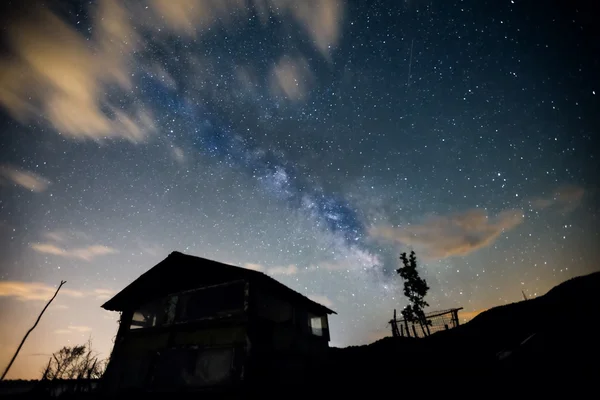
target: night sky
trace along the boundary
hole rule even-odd
[[[147,2],[103,0],[92,2],[17,2],[3,5],[0,71],[0,365],[3,369],[22,337],[62,278],[68,281],[23,349],[8,377],[35,378],[50,354],[64,345],[82,343],[90,337],[102,357],[109,355],[119,315],[101,310],[101,304],[174,250],[261,271],[338,312],[330,320],[333,347],[369,343],[388,334],[393,309],[406,305],[396,271],[400,252],[414,250],[429,287],[430,310],[464,306],[463,321],[489,307],[540,295],[568,278],[598,270],[598,137],[600,125],[600,38],[591,1],[556,2],[449,0],[342,1],[316,0],[152,0]]]

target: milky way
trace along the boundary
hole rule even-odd
[[[432,310],[464,306],[463,321],[490,307],[540,295],[566,279],[598,269],[597,189],[600,70],[597,26],[585,1],[556,8],[523,1],[381,1],[371,2],[264,0],[152,0],[147,2],[100,0],[91,6],[89,2],[23,2],[5,7],[0,72],[0,250],[1,352],[1,363],[6,361],[41,305],[61,279],[69,281],[12,370],[13,377],[36,377],[47,355],[64,344],[82,342],[91,335],[98,350],[107,355],[116,329],[116,315],[102,311],[99,305],[174,250],[262,271],[338,312],[331,320],[332,345],[342,346],[372,342],[388,333],[392,311],[406,305],[396,271],[400,252],[416,250],[421,272],[431,287],[428,299]]]

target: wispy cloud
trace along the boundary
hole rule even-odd
[[[256,271],[261,272],[265,272],[266,268],[260,264],[252,263],[247,263],[242,266],[247,269]]]
[[[89,235],[84,232],[75,230],[54,230],[41,233],[44,238],[53,242],[60,243],[72,242],[81,241],[90,241],[91,239]]]
[[[35,173],[7,165],[0,166],[0,184],[4,181],[9,181],[12,183],[34,192],[42,192],[46,190],[50,184],[50,181]]]
[[[143,104],[143,95],[136,86],[137,71],[147,71],[170,88],[177,88],[177,82],[164,68],[146,64],[134,56],[137,50],[149,47],[152,42],[164,43],[164,38],[174,33],[190,40],[218,28],[233,30],[245,23],[250,15],[257,15],[266,28],[276,18],[290,28],[280,32],[281,40],[287,41],[295,34],[309,41],[328,61],[339,41],[345,6],[342,0],[301,1],[289,0],[152,0],[143,4],[135,1],[99,0],[85,12],[90,18],[91,34],[82,34],[58,14],[43,6],[32,6],[24,13],[14,16],[5,28],[5,39],[8,55],[0,61],[0,105],[14,118],[23,123],[42,118],[62,136],[73,139],[102,141],[118,138],[136,143],[144,141],[157,130],[150,108]],[[274,77],[271,83],[281,94],[293,100],[301,99],[306,93],[306,84],[312,75],[306,66],[306,59],[301,56],[285,56],[273,67]],[[115,102],[114,98],[128,98],[126,102]],[[176,159],[181,160],[181,152],[175,152]]]
[[[473,209],[465,212],[446,216],[438,216],[432,217],[420,224],[414,225],[407,225],[402,227],[380,226],[373,227],[369,232],[373,237],[387,240],[409,246],[414,246],[422,251],[425,257],[438,259],[448,257],[465,255],[492,244],[500,235],[514,228],[523,221],[523,214],[521,210],[507,210],[494,217],[489,217],[483,209]]]
[[[47,238],[49,240],[56,242],[64,242],[67,240],[67,236],[63,232],[57,231],[51,231],[43,234],[43,236]]]
[[[63,248],[51,243],[34,243],[30,247],[37,252],[47,254],[68,258],[90,261],[99,256],[100,256],[118,253],[118,250],[114,249],[114,248],[102,245],[92,245],[84,247],[66,249],[68,248]]]
[[[308,295],[307,297],[312,300],[320,304],[329,308],[333,307],[333,302],[327,297],[323,295],[318,295],[312,294],[314,295]]]
[[[284,266],[280,266],[272,267],[268,268],[260,264],[252,263],[244,263],[244,268],[257,271],[262,272],[266,274],[275,276],[278,275],[294,275],[298,273],[299,269],[294,265]]]
[[[172,153],[173,157],[177,162],[181,164],[185,162],[186,159],[184,150],[180,147],[176,146],[172,146]]]
[[[288,265],[290,266],[285,266],[273,267],[266,270],[266,273],[272,275],[294,275],[298,273],[299,269],[294,265]]]
[[[339,42],[341,25],[344,16],[345,2],[341,0],[299,1],[295,0],[206,0],[202,1],[192,0],[181,0],[177,1],[163,0],[151,0],[150,5],[153,14],[153,18],[148,19],[148,25],[159,24],[178,34],[192,36],[199,35],[208,28],[217,24],[226,29],[233,28],[252,12],[258,15],[261,22],[265,25],[270,23],[269,18],[274,17],[288,22],[297,24],[323,56],[328,58],[332,49]]]
[[[271,81],[271,90],[273,95],[281,96],[294,101],[301,100],[306,94],[308,86],[312,79],[312,73],[307,61],[304,57],[293,58],[288,56],[283,56],[273,67]]]
[[[0,297],[10,297],[25,301],[47,301],[53,296],[57,288],[43,283],[35,282],[9,281],[0,281]],[[85,297],[86,293],[62,287],[60,293],[61,296],[66,296],[74,298],[80,298]]]
[[[101,300],[107,300],[111,298],[115,293],[113,290],[107,289],[94,289],[93,292],[95,295],[96,299]]]
[[[531,207],[538,210],[550,208],[555,208],[564,213],[570,212],[576,209],[580,205],[585,193],[585,188],[575,185],[561,185],[551,194],[547,196],[540,196],[532,198],[528,201]]]
[[[78,333],[82,334],[84,333],[91,332],[92,328],[88,326],[69,325],[66,329],[59,329],[54,331],[54,333],[59,334],[69,334]]]
[[[47,284],[39,282],[9,281],[0,281],[0,297],[8,297],[23,301],[47,301],[53,296],[57,288]],[[104,288],[99,288],[87,290],[74,290],[64,286],[59,292],[59,296],[67,296],[68,298],[104,300],[108,299],[114,295],[115,291]],[[53,307],[57,309],[67,309],[70,307],[65,304],[55,304]]]
[[[0,104],[14,117],[23,122],[41,115],[62,135],[72,138],[102,140],[112,137],[125,138],[133,142],[140,142],[155,128],[151,117],[145,110],[132,108],[126,111],[108,101],[107,94],[109,87],[116,87],[131,92],[130,56],[139,43],[139,38],[130,23],[130,17],[120,2],[113,0],[101,0],[92,12],[94,27],[90,41],[46,8],[32,7],[24,18],[14,18],[12,23],[6,29],[6,40],[13,55],[0,63]]]

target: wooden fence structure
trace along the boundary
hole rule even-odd
[[[398,319],[396,315],[396,311],[395,309],[393,319],[389,321],[392,329],[392,335],[395,337],[411,337],[418,338],[428,336],[431,334],[439,331],[451,329],[459,326],[458,310],[459,311],[463,309],[463,307],[430,312],[425,314],[425,322],[411,321],[407,321],[403,319]]]

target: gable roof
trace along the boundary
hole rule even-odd
[[[109,300],[101,308],[112,311],[123,311],[134,307],[138,307],[147,302],[162,296],[207,285],[214,284],[240,279],[249,280],[291,302],[301,303],[310,311],[331,314],[336,314],[334,311],[308,298],[261,272],[230,265],[211,260],[174,251],[163,260],[135,280]]]

